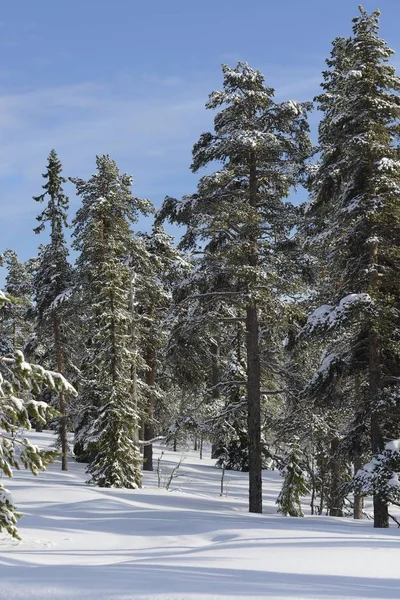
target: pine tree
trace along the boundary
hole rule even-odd
[[[173,246],[171,237],[167,235],[161,226],[155,225],[149,234],[137,234],[132,241],[129,262],[134,280],[132,288],[133,332],[134,342],[144,362],[144,372],[139,374],[142,397],[138,403],[143,406],[143,440],[146,442],[143,449],[143,469],[153,471],[153,448],[150,442],[155,436],[155,413],[159,411],[166,395],[166,386],[161,386],[159,380],[165,373],[165,359],[163,369],[162,360],[165,356],[169,330],[169,318],[172,289],[181,282],[183,275],[188,270],[188,265],[179,251]]]
[[[5,291],[9,298],[15,299],[13,303],[9,303],[3,308],[1,316],[1,334],[3,338],[7,340],[14,350],[23,350],[32,333],[32,321],[31,316],[33,304],[32,295],[32,277],[31,270],[28,263],[24,263],[19,260],[17,254],[14,250],[8,249],[3,253],[3,260],[7,269],[5,281]]]
[[[279,505],[278,512],[293,517],[304,517],[301,505],[301,498],[306,495],[309,491],[304,463],[298,443],[294,440],[283,462],[281,471],[284,478],[282,489],[276,502]]]
[[[362,419],[370,419],[371,450],[374,455],[383,449],[385,439],[397,437],[399,419],[393,416],[389,398],[398,391],[399,353],[399,276],[400,208],[398,197],[400,182],[400,162],[396,142],[399,133],[400,101],[400,81],[388,61],[393,53],[379,36],[379,10],[368,15],[360,6],[360,16],[353,20],[353,34],[348,40],[339,39],[334,42],[332,56],[324,76],[324,93],[317,98],[324,115],[320,128],[320,144],[321,162],[313,178],[313,192],[307,216],[314,248],[318,250],[327,284],[325,291],[328,302],[312,315],[311,324],[332,333],[318,375],[312,381],[334,387],[343,401],[349,397],[345,390],[352,389],[351,396],[354,400],[351,432],[362,432]],[[374,491],[374,527],[388,527],[388,505],[384,492]],[[353,445],[361,443],[361,437],[357,440],[346,440]]]
[[[93,458],[87,470],[91,475],[91,482],[103,487],[141,487],[140,457],[138,448],[134,441],[139,422],[139,416],[132,389],[131,368],[137,356],[131,342],[132,317],[129,307],[131,280],[131,272],[128,263],[131,240],[130,225],[136,221],[139,214],[148,213],[151,207],[150,202],[132,197],[131,189],[132,179],[129,175],[121,174],[115,162],[108,156],[101,156],[96,159],[97,171],[88,181],[73,179],[77,189],[77,194],[82,197],[82,205],[75,218],[74,247],[80,254],[77,263],[79,285],[82,291],[82,304],[84,320],[86,353],[82,367],[83,376],[80,388],[83,410],[76,428],[75,449]]]
[[[279,383],[268,365],[275,361],[276,323],[281,317],[272,319],[271,315],[282,315],[281,298],[288,289],[289,279],[279,274],[286,273],[291,254],[291,247],[288,238],[293,222],[293,212],[289,204],[282,202],[295,182],[310,148],[307,123],[305,116],[307,106],[293,101],[277,104],[273,102],[273,90],[265,86],[262,74],[252,69],[245,63],[239,63],[236,69],[223,65],[223,90],[212,93],[206,106],[210,109],[220,109],[214,120],[214,133],[204,133],[194,147],[192,170],[196,172],[216,161],[222,164],[220,170],[200,179],[197,193],[180,201],[166,198],[161,214],[188,226],[181,246],[204,252],[211,269],[217,274],[203,298],[207,298],[210,305],[223,297],[241,313],[237,318],[242,319],[246,327],[246,378],[244,382],[247,401],[247,421],[249,444],[249,508],[251,512],[262,512],[261,454],[261,414],[262,382],[266,381],[269,388],[265,393],[275,393]]]
[[[40,224],[34,231],[38,234],[43,231],[48,223],[50,230],[50,242],[45,246],[41,246],[34,279],[34,284],[36,307],[36,343],[44,349],[43,359],[48,367],[70,377],[71,373],[72,334],[73,326],[65,301],[72,293],[72,268],[68,261],[68,250],[64,234],[64,229],[67,225],[67,216],[69,201],[63,190],[63,184],[67,181],[62,175],[62,166],[55,151],[51,150],[48,159],[47,171],[43,176],[46,182],[43,186],[44,192],[33,199],[41,203],[47,201],[46,207],[37,218]],[[58,432],[62,455],[62,470],[68,470],[68,434],[67,413],[64,394],[62,390],[58,397],[58,405],[61,415]]]
[[[45,469],[49,462],[53,461],[58,453],[54,451],[43,451],[33,445],[25,438],[21,438],[20,433],[21,428],[30,430],[30,418],[44,422],[55,413],[49,406],[42,402],[36,402],[32,397],[32,393],[37,395],[42,387],[49,387],[59,392],[69,393],[75,395],[75,391],[60,373],[53,373],[36,364],[27,363],[21,350],[17,350],[13,353],[0,354],[0,426],[2,433],[0,437],[0,470],[5,476],[12,477],[12,470],[21,466],[31,470],[35,475],[40,471]],[[8,490],[0,482],[0,531],[4,530],[14,537],[19,539],[17,528],[17,520],[22,515],[18,513]],[[0,290],[0,311],[5,310],[12,301]],[[4,345],[0,343],[0,349]]]

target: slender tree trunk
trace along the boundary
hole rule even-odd
[[[261,420],[260,397],[260,366],[258,313],[256,304],[253,303],[247,307],[246,327],[247,331],[247,383],[248,417],[249,461],[249,512],[262,513],[262,474],[261,451]]]
[[[371,410],[371,447],[373,455],[379,452],[383,449],[383,437],[382,433],[379,413],[376,408],[378,395],[380,390],[380,343],[379,334],[376,328],[376,323],[372,322],[369,331],[369,343],[368,347],[369,359],[369,395]],[[373,499],[374,509],[374,528],[389,528],[389,520],[388,505],[387,501],[381,494],[376,492]],[[378,262],[378,248],[375,243],[371,248],[370,283],[370,290],[372,298],[376,298],[379,286],[376,266]]]
[[[353,515],[354,519],[358,519],[359,520],[363,519],[363,514],[364,500],[362,494],[354,494],[354,498]],[[361,458],[357,456],[357,458],[354,462],[354,474],[356,474],[359,469],[363,466]]]
[[[342,482],[342,464],[337,456],[337,452],[339,445],[339,438],[336,437],[331,440],[330,451],[331,456],[330,465],[331,476],[330,481],[329,508],[329,516],[342,517],[343,515],[343,497],[340,490]]]
[[[138,399],[137,376],[137,364],[136,366],[137,347],[135,325],[135,315],[134,311],[135,301],[135,288],[134,288],[136,276],[133,269],[131,274],[130,297],[131,325],[131,340],[133,357],[131,365],[131,387],[133,404],[135,409],[135,413],[137,414],[138,408]],[[137,424],[133,433],[133,442],[139,449],[139,419],[137,419]]]
[[[154,438],[154,395],[153,391],[156,378],[156,358],[154,349],[150,349],[147,355],[146,361],[148,369],[146,372],[146,383],[149,388],[149,392],[147,404],[146,419],[144,423],[144,440],[147,441]],[[143,470],[148,471],[153,471],[153,444],[144,445],[143,454]]]
[[[220,378],[220,356],[219,347],[218,343],[212,343],[211,349],[212,357],[212,385],[213,389],[212,394],[212,398],[216,400],[219,398],[220,392],[217,386],[219,382]],[[214,440],[212,445],[211,454],[211,458],[216,459],[218,458],[216,454],[219,444],[218,440]]]
[[[62,471],[68,471],[68,434],[66,410],[64,392],[59,392],[59,409],[61,414],[60,425],[61,454],[62,456]],[[53,323],[54,327],[54,336],[57,359],[57,369],[61,374],[63,371],[63,357],[61,337],[61,326],[59,317],[55,314]]]
[[[372,329],[369,334],[369,385],[370,399],[372,406],[375,404],[380,388],[380,374],[379,339],[377,333]],[[374,528],[389,528],[388,502],[380,493],[375,493],[373,498],[374,512]],[[380,452],[383,448],[383,440],[379,416],[378,412],[372,407],[371,422],[371,443],[372,455]]]
[[[353,518],[359,520],[363,519],[364,497],[360,494],[355,493],[354,495],[353,514]],[[355,392],[356,402],[359,403],[361,394],[361,388],[360,373],[356,372],[354,381],[355,387]],[[358,455],[354,462],[354,474],[356,474],[363,465],[360,454]]]
[[[261,372],[259,338],[259,319],[257,303],[252,297],[246,306],[246,342],[247,364],[247,390],[248,412],[247,418],[249,446],[249,512],[262,513],[262,475],[261,444],[261,391],[260,384]],[[249,203],[254,212],[253,217],[255,221],[253,230],[249,235],[248,241],[251,249],[248,260],[249,266],[256,270],[258,264],[257,229],[257,204],[258,192],[256,162],[255,156],[252,151],[250,158],[249,184],[250,192]],[[249,284],[249,292],[251,292],[251,284]]]
[[[197,451],[198,449],[198,439],[197,434],[195,434],[194,439],[194,451]]]
[[[199,452],[199,455],[200,461],[203,457],[203,436],[204,435],[200,434]]]

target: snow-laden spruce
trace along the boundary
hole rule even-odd
[[[314,299],[314,309],[303,332],[306,337],[312,334],[320,344],[321,360],[305,391],[318,407],[323,406],[334,438],[341,440],[335,454],[343,458],[342,483],[346,478],[346,461],[360,462],[367,447],[374,456],[383,450],[384,440],[397,434],[400,418],[382,399],[381,389],[397,385],[400,374],[400,276],[400,259],[398,250],[400,243],[400,167],[397,144],[400,114],[400,80],[388,62],[393,52],[379,36],[379,11],[369,15],[360,6],[360,15],[353,20],[353,35],[347,39],[335,39],[322,86],[324,92],[316,98],[323,115],[319,128],[319,163],[310,176],[311,198],[306,210],[303,231],[306,235],[306,249],[317,258],[319,280],[318,293]],[[388,527],[387,491],[375,487],[374,513],[375,527]],[[334,469],[340,462],[336,460],[331,463]]]
[[[18,349],[15,353],[0,355],[0,431],[0,472],[7,477],[12,477],[13,469],[23,467],[31,470],[35,475],[40,471],[45,469],[48,463],[55,459],[57,452],[50,450],[43,451],[21,436],[21,430],[30,429],[30,419],[34,418],[38,422],[45,423],[49,417],[54,416],[54,411],[45,402],[37,401],[33,398],[45,387],[51,388],[58,393],[76,394],[75,390],[60,373],[47,371],[42,366],[26,362],[22,352]],[[18,513],[11,496],[1,481],[0,484],[0,531],[4,530],[14,537],[18,538],[17,523],[18,518],[23,515]],[[6,309],[11,302],[4,293],[0,293],[0,312]]]
[[[122,487],[133,488],[141,486],[141,461],[137,442],[138,438],[139,416],[133,374],[142,359],[132,346],[132,311],[130,306],[132,275],[128,262],[132,239],[130,228],[140,214],[147,214],[151,209],[150,201],[137,199],[131,194],[132,176],[120,173],[115,162],[108,156],[98,156],[96,162],[98,171],[88,180],[72,179],[83,202],[74,221],[74,247],[80,254],[77,261],[78,281],[81,292],[81,321],[83,326],[85,351],[81,368],[80,400],[82,408],[77,420],[75,430],[75,451],[79,460],[90,460],[88,471],[91,475],[91,482],[104,487]]]
[[[63,190],[63,184],[67,181],[62,175],[62,165],[56,153],[53,149],[49,154],[47,168],[43,176],[46,181],[43,187],[43,193],[33,198],[38,202],[47,202],[44,209],[37,217],[40,225],[33,230],[39,235],[48,226],[50,230],[50,239],[48,244],[40,247],[33,282],[35,302],[35,339],[30,351],[39,356],[45,366],[64,374],[70,379],[73,374],[74,345],[76,344],[77,333],[75,325],[76,319],[70,304],[65,300],[71,296],[73,277],[72,268],[68,261],[69,253],[63,229],[67,227],[67,216],[69,201]],[[49,398],[50,402],[57,405],[61,416],[56,425],[58,440],[62,454],[62,470],[68,470],[68,415],[71,411],[67,410],[66,399],[61,391],[56,398]]]

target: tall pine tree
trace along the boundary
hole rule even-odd
[[[344,391],[343,382],[353,382],[353,397],[357,399],[354,409],[363,420],[369,419],[370,449],[373,455],[383,450],[385,439],[398,438],[399,418],[392,398],[398,394],[400,362],[399,347],[400,325],[399,321],[400,217],[400,166],[398,146],[400,107],[400,80],[388,62],[393,52],[379,36],[379,10],[369,14],[360,6],[360,15],[353,20],[353,36],[335,41],[322,86],[325,92],[317,98],[324,115],[321,123],[319,140],[321,156],[320,164],[313,178],[311,203],[307,215],[311,243],[322,264],[321,277],[329,284],[325,288],[325,306],[314,312],[308,322],[311,327],[331,332],[329,344],[314,382],[321,383],[324,379],[335,384],[343,403],[349,396]],[[388,527],[388,501],[383,490],[376,488],[374,495],[374,526]],[[353,432],[363,429],[353,427],[348,428]]]
[[[47,205],[37,218],[40,224],[34,231],[38,234],[45,230],[47,224],[50,230],[50,239],[48,244],[40,247],[34,280],[34,286],[36,306],[36,343],[43,348],[43,359],[47,367],[69,376],[71,374],[72,332],[73,328],[66,304],[66,300],[71,293],[72,279],[72,268],[68,261],[68,250],[63,229],[67,227],[67,216],[69,201],[63,190],[63,184],[67,181],[62,175],[62,166],[55,151],[51,150],[48,158],[47,171],[43,175],[46,182],[43,186],[44,192],[38,196],[34,196],[34,200],[41,203],[47,201]],[[58,431],[62,455],[62,470],[68,470],[68,430],[66,404],[64,394],[61,389],[58,396],[58,407],[61,414]]]
[[[223,65],[223,89],[212,93],[206,106],[211,110],[220,109],[214,120],[214,133],[204,133],[194,147],[192,170],[196,172],[216,161],[221,165],[219,170],[200,179],[197,193],[178,202],[172,199],[166,199],[161,213],[188,227],[182,245],[202,251],[216,277],[203,297],[212,303],[222,297],[239,311],[238,319],[242,319],[246,327],[246,371],[244,385],[247,402],[247,421],[249,445],[249,512],[262,512],[262,483],[261,400],[263,396],[276,392],[281,383],[274,367],[278,348],[276,333],[282,313],[281,296],[290,289],[289,278],[285,278],[292,248],[288,241],[293,215],[290,205],[282,201],[289,193],[310,150],[306,112],[307,106],[294,101],[278,104],[273,101],[273,89],[265,86],[262,74],[240,62],[235,69]]]

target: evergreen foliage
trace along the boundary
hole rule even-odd
[[[281,472],[284,478],[282,489],[276,502],[279,505],[278,512],[287,516],[300,517],[304,516],[301,506],[301,501],[302,497],[309,493],[309,488],[305,468],[304,459],[302,456],[299,445],[294,441],[288,451],[286,456],[283,461]]]
[[[314,376],[310,384],[324,384],[324,395],[342,399],[341,407],[345,408],[344,380],[347,389],[352,386],[352,415],[347,415],[347,420],[358,414],[370,419],[371,450],[374,454],[382,450],[385,436],[393,437],[392,428],[398,428],[398,419],[388,418],[389,407],[382,403],[376,407],[381,388],[395,384],[399,369],[399,273],[400,213],[398,199],[400,180],[400,163],[396,142],[399,134],[400,100],[400,80],[388,62],[393,52],[379,36],[379,11],[369,15],[360,6],[360,15],[353,20],[353,34],[349,39],[336,39],[322,86],[324,91],[317,99],[324,116],[319,127],[320,163],[312,178],[312,195],[306,218],[310,243],[320,262],[322,293],[329,302],[329,314],[322,319],[326,331],[331,335],[324,337],[325,349],[318,375]],[[375,527],[388,527],[387,504],[375,493]],[[361,440],[346,440],[347,445],[361,445]],[[357,434],[361,428],[354,427],[348,429]]]
[[[38,234],[44,231],[47,224],[50,229],[50,240],[48,244],[40,247],[33,283],[34,289],[36,317],[35,328],[36,337],[35,342],[36,349],[45,365],[71,378],[73,374],[73,344],[74,326],[70,307],[67,301],[72,292],[73,276],[72,268],[68,261],[68,251],[63,229],[67,227],[67,216],[69,201],[63,190],[63,185],[67,180],[61,175],[62,166],[55,151],[51,150],[48,159],[47,170],[43,177],[46,181],[43,187],[44,193],[33,198],[38,202],[47,202],[46,206],[37,219],[40,224],[34,231]],[[57,402],[61,416],[57,426],[59,442],[62,450],[62,469],[67,470],[68,441],[67,410],[64,395],[60,392]]]
[[[20,428],[30,430],[30,417],[44,423],[54,412],[49,406],[42,402],[38,402],[33,399],[32,394],[38,394],[43,387],[49,387],[59,392],[76,394],[74,389],[61,374],[49,371],[38,365],[27,363],[22,352],[18,350],[14,353],[0,356],[0,428],[2,432],[0,439],[0,470],[6,477],[12,477],[13,469],[19,469],[21,465],[25,468],[30,469],[35,475],[40,471],[45,469],[49,462],[53,461],[58,453],[50,450],[43,451],[20,436]],[[0,531],[4,530],[14,537],[19,539],[17,528],[17,519],[23,515],[18,513],[10,494],[0,481]],[[4,293],[0,290],[0,311],[4,310],[11,301]]]
[[[131,272],[128,264],[131,242],[130,225],[136,221],[139,214],[147,214],[151,209],[150,202],[133,197],[131,190],[132,176],[120,173],[116,163],[108,156],[98,156],[96,162],[98,171],[88,181],[72,179],[83,202],[74,221],[74,247],[80,253],[77,262],[78,276],[83,312],[82,319],[86,352],[82,366],[82,380],[80,386],[81,403],[83,408],[75,429],[75,449],[84,456],[90,455],[91,461],[87,471],[91,474],[91,482],[104,487],[141,487],[140,455],[136,440],[139,423],[139,415],[133,392],[132,366],[137,367],[138,355],[132,347],[132,315],[130,309]]]
[[[283,201],[298,178],[310,149],[306,111],[310,106],[293,101],[278,104],[273,101],[273,89],[265,86],[262,74],[252,69],[245,63],[239,63],[235,69],[223,64],[223,90],[211,93],[206,108],[219,110],[214,120],[214,133],[204,133],[194,147],[192,169],[196,172],[217,160],[222,166],[219,170],[200,179],[197,193],[178,201],[167,197],[160,214],[188,227],[180,247],[204,252],[204,265],[208,274],[208,289],[202,296],[211,308],[222,300],[238,312],[237,318],[246,324],[246,377],[239,385],[246,391],[248,412],[250,512],[262,512],[261,483],[261,413],[262,381],[275,391],[280,384],[275,375],[276,352],[279,346],[277,333],[283,317],[282,295],[293,290],[292,278],[297,279],[291,262],[294,252],[289,237],[295,214],[290,204]],[[268,318],[274,313],[275,320]]]

